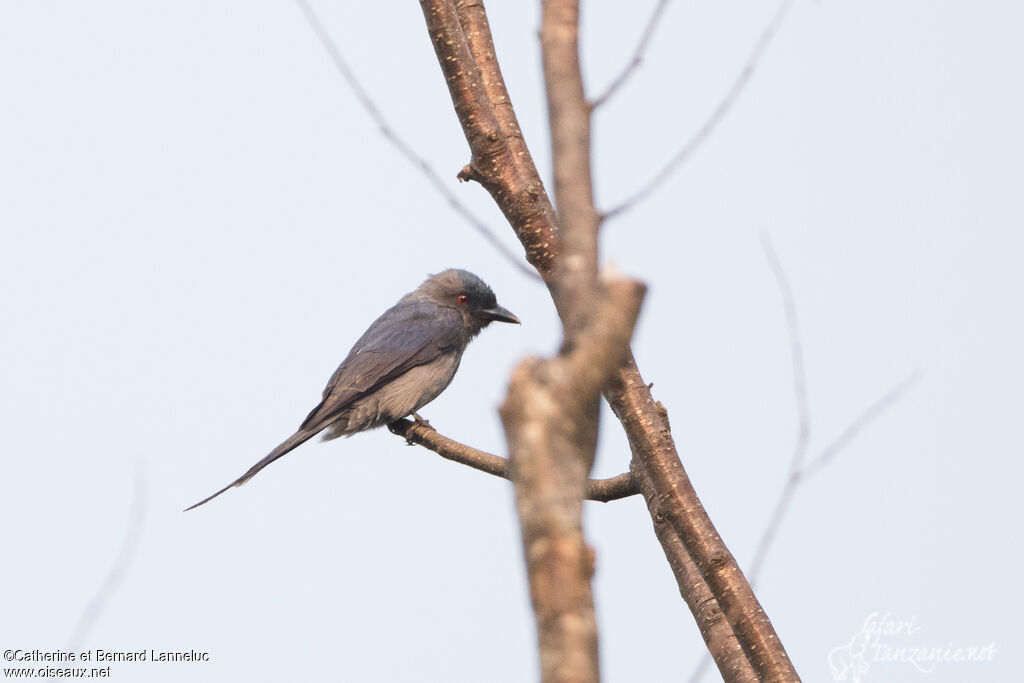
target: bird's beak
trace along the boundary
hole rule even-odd
[[[479,315],[489,321],[496,321],[510,323],[521,324],[519,319],[509,311],[500,305],[495,305],[493,308],[481,310]]]

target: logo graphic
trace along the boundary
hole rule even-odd
[[[937,666],[992,662],[996,651],[994,642],[987,645],[958,646],[951,643],[943,647],[920,645],[914,636],[923,630],[914,618],[898,619],[887,613],[872,612],[864,621],[861,630],[854,635],[847,644],[831,649],[827,658],[833,680],[861,683],[874,665],[897,664],[913,667],[918,673],[925,674],[933,672]]]

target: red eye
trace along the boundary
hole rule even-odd
[[[461,305],[467,305],[469,301],[469,298],[467,294],[460,294],[457,298],[457,302]]]

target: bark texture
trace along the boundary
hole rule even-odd
[[[589,346],[595,330],[608,329],[604,304],[618,297],[597,281],[599,215],[594,207],[590,169],[590,110],[583,93],[578,44],[579,7],[578,0],[542,0],[541,42],[552,138],[557,218],[522,136],[501,75],[482,1],[420,0],[430,34],[472,157],[458,177],[479,182],[494,198],[523,245],[528,259],[546,281],[564,325],[564,349],[555,359],[526,361],[515,371],[503,410],[540,640],[543,680],[598,680],[597,643],[589,581],[593,558],[583,539],[578,517],[597,436],[598,401],[570,377],[576,371],[603,379],[603,392],[627,432],[633,453],[632,478],[643,488],[657,533],[684,595],[726,680],[799,681],[771,625],[737,565],[708,518],[685,473],[671,438],[667,416],[642,380],[626,341],[619,355],[617,338],[604,342],[598,355],[577,356],[578,347]],[[580,357],[600,358],[595,369],[577,363]]]
[[[608,284],[577,344],[551,359],[527,359],[515,369],[501,414],[508,441],[532,601],[537,623],[542,681],[599,681],[597,632],[590,581],[594,568],[594,554],[584,540],[582,525],[582,501],[596,443],[596,425],[578,418],[598,400],[603,386],[626,352],[644,292],[643,286],[623,279]]]

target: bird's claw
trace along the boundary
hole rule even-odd
[[[428,428],[432,428],[429,421],[425,419],[420,416],[415,412],[410,415],[412,415],[416,424],[421,425]]]

